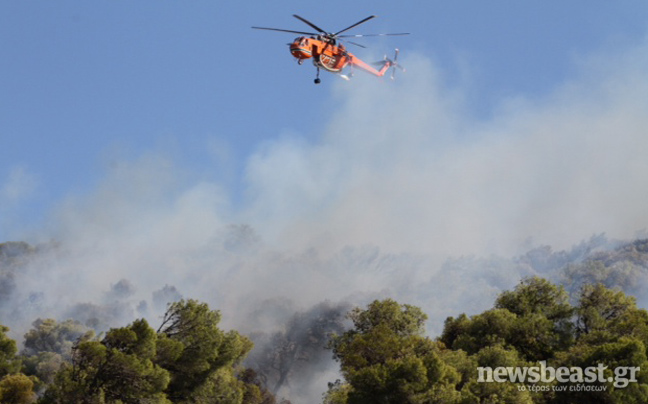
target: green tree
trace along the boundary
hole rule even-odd
[[[207,305],[193,300],[171,303],[158,330],[152,329],[144,319],[136,320],[128,326],[109,330],[102,340],[83,338],[73,347],[70,364],[64,364],[42,397],[42,403],[116,404],[143,403],[153,404],[186,403],[274,404],[274,398],[251,379],[245,380],[238,365],[252,346],[251,342],[234,331],[225,332],[218,328],[221,313],[209,309]]]
[[[16,356],[17,352],[16,342],[5,334],[10,330],[7,326],[0,325],[0,377],[20,371],[21,363],[20,359]]]
[[[648,403],[648,365],[646,347],[648,340],[648,311],[638,308],[634,297],[625,295],[622,291],[609,289],[602,284],[587,284],[582,286],[576,310],[575,329],[575,343],[564,351],[556,355],[557,365],[568,366],[586,367],[606,366],[605,379],[615,380],[613,370],[620,367],[641,369],[635,375],[636,380],[624,386],[616,385],[612,380],[596,384],[606,388],[602,391],[586,392],[574,392],[566,391],[556,395],[555,403],[587,402],[616,403]]]
[[[455,386],[462,378],[455,369],[445,364],[438,355],[443,347],[423,335],[423,326],[427,317],[419,308],[409,305],[401,305],[390,299],[380,301],[374,301],[364,310],[357,308],[349,312],[349,317],[353,322],[354,328],[338,336],[334,336],[331,341],[331,347],[335,358],[339,361],[346,384],[332,384],[324,402],[336,403],[344,401],[351,404],[366,403],[396,403],[455,402],[461,397]]]
[[[12,375],[8,375],[0,380],[0,403],[7,404],[27,404],[35,402],[36,399],[36,395],[33,390],[34,386],[33,380],[24,374],[14,374]]]
[[[66,366],[58,373],[54,382],[45,393],[43,403],[77,403],[84,404],[107,403],[140,403],[144,400],[149,403],[169,403],[164,392],[169,382],[169,373],[151,361],[155,355],[155,341],[157,336],[144,319],[133,322],[130,326],[110,330],[102,341],[90,340],[80,342],[73,349],[72,364]]]
[[[469,318],[464,314],[457,318],[449,317],[446,321],[440,340],[453,349],[462,349],[471,354],[475,354],[482,348],[498,344],[515,347],[525,360],[542,360],[552,357],[556,351],[567,348],[571,343],[573,336],[573,325],[571,321],[574,311],[568,301],[568,296],[563,289],[542,278],[533,277],[524,279],[513,291],[506,291],[500,294],[495,303],[495,308]]]
[[[349,393],[352,388],[350,384],[344,383],[339,379],[332,383],[328,383],[328,388],[327,392],[323,396],[323,404],[346,404],[349,399]]]
[[[224,332],[218,326],[221,317],[219,312],[210,310],[207,304],[192,300],[183,300],[170,304],[157,333],[161,347],[156,356],[156,362],[171,373],[171,381],[167,390],[168,397],[176,402],[192,402],[219,397],[225,387],[233,390],[230,397],[242,397],[242,385],[235,383],[234,366],[241,362],[252,347],[251,341],[235,331]]]
[[[449,345],[454,350],[450,353],[444,351],[442,358],[446,364],[456,369],[461,375],[461,381],[457,384],[456,389],[461,391],[461,403],[488,403],[492,404],[501,403],[533,403],[532,398],[529,392],[519,390],[515,385],[508,383],[485,383],[477,380],[477,367],[488,367],[492,368],[505,367],[528,366],[522,355],[509,341],[515,340],[516,328],[519,324],[519,317],[505,309],[492,309],[468,319],[464,313],[456,319],[451,317],[446,320],[444,332],[439,340]]]
[[[635,297],[625,295],[622,291],[608,289],[602,284],[589,284],[582,287],[580,296],[579,305],[576,311],[576,330],[578,338],[592,344],[614,341],[623,336],[636,336],[648,344],[648,311],[637,308]]]
[[[527,360],[542,360],[553,356],[556,351],[566,348],[572,343],[573,333],[573,325],[571,321],[574,311],[569,302],[569,297],[562,286],[555,285],[545,279],[537,277],[526,278],[512,291],[506,291],[500,294],[495,303],[495,307],[508,310],[518,316],[512,331],[510,342]]]
[[[530,277],[522,280],[513,291],[505,291],[500,294],[496,300],[495,307],[505,309],[519,316],[534,314],[540,314],[550,320],[555,321],[564,321],[569,319],[573,313],[573,309],[569,303],[569,297],[562,286],[558,286],[543,278],[535,277]]]
[[[480,351],[482,348],[498,344],[505,345],[512,339],[513,331],[517,318],[515,314],[505,309],[492,309],[469,318],[464,313],[456,318],[450,317],[446,319],[444,329],[440,339],[447,347],[455,350],[459,349],[463,350],[472,355]]]
[[[518,385],[511,383],[496,383],[480,382],[477,378],[477,367],[489,367],[493,369],[500,367],[514,367],[529,366],[530,364],[522,359],[517,351],[513,348],[506,348],[502,345],[496,344],[482,349],[476,354],[470,357],[473,367],[468,368],[468,374],[464,373],[464,380],[466,381],[461,390],[462,394],[462,403],[517,404],[531,404],[535,402],[531,392],[518,390]],[[539,394],[535,394],[536,398],[542,398]]]
[[[463,315],[447,318],[440,341],[459,354],[455,357],[445,354],[442,358],[462,374],[462,382],[456,387],[461,390],[463,402],[514,403],[532,402],[541,403],[648,403],[648,363],[646,357],[646,346],[648,342],[648,311],[637,308],[634,297],[625,295],[622,291],[609,289],[600,283],[583,285],[576,306],[571,307],[562,288],[540,278],[526,278],[512,291],[502,292],[495,303],[495,308],[470,317]],[[536,366],[540,360],[547,361],[549,366],[585,369],[591,367],[605,366],[605,379],[589,386],[599,387],[602,391],[552,390],[530,394],[524,391],[519,391],[514,383],[486,383],[475,380],[476,367],[509,367]],[[616,368],[627,369],[638,369],[633,380],[625,385],[615,382]],[[559,385],[555,380],[550,386]]]

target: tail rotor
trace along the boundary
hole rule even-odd
[[[407,70],[399,64],[398,65],[397,59],[398,61],[399,50],[397,47],[395,50],[395,54],[393,60],[388,58],[385,54],[384,60],[385,58],[386,63],[388,63],[391,68],[391,76],[390,76],[392,80],[395,78],[396,68],[400,69],[404,72]]]

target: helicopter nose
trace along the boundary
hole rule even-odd
[[[293,45],[295,44],[291,44],[290,51],[292,55],[296,58],[301,59],[307,59],[312,57],[312,52],[308,49],[304,47],[296,46]]]

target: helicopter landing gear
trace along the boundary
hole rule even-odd
[[[321,79],[319,78],[320,70],[321,69],[317,68],[317,74],[315,80],[314,78],[314,82],[315,84],[319,84],[321,83]]]

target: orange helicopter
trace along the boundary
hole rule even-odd
[[[394,59],[390,59],[385,56],[384,60],[372,64],[378,66],[378,70],[369,64],[347,51],[340,38],[378,36],[410,35],[406,33],[345,35],[339,35],[367,21],[376,17],[374,14],[338,32],[330,33],[325,31],[309,21],[297,15],[292,15],[319,32],[317,33],[262,27],[251,27],[255,29],[268,30],[309,35],[297,37],[289,46],[291,54],[297,59],[299,66],[305,60],[310,58],[317,69],[315,84],[321,83],[319,76],[320,68],[333,73],[339,73],[341,77],[348,80],[353,74],[341,75],[342,70],[347,66],[356,67],[380,77],[385,75],[388,70],[393,67],[391,77],[393,80],[396,67],[404,71],[403,67],[397,63],[399,49],[396,49]],[[346,40],[349,43],[364,48],[363,45]]]

